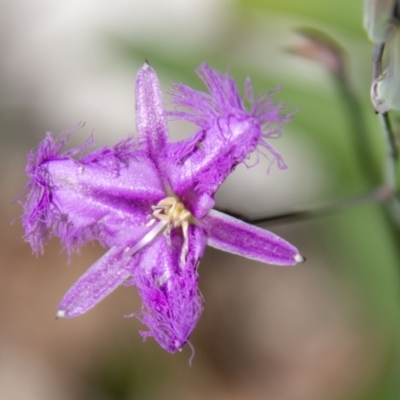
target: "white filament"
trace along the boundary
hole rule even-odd
[[[125,256],[129,257],[133,255],[137,252],[143,247],[149,243],[166,227],[167,223],[167,222],[163,221],[159,221],[151,230],[132,247],[130,249],[129,247],[125,250],[124,255]]]

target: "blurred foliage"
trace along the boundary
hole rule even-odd
[[[163,48],[163,43],[143,42],[112,34],[107,37],[109,50],[117,55],[117,63],[137,66],[138,60],[148,59],[162,79],[184,83],[198,89],[204,89],[194,70],[200,63],[206,61],[212,66],[222,71],[230,70],[242,89],[245,76],[250,76],[256,93],[269,91],[282,83],[283,90],[276,94],[276,98],[288,105],[289,110],[299,109],[288,127],[289,136],[296,135],[321,156],[328,177],[323,199],[315,199],[315,204],[322,200],[334,199],[371,189],[371,181],[364,178],[358,164],[358,154],[351,135],[349,119],[353,116],[347,110],[333,79],[320,68],[320,84],[304,77],[304,68],[316,71],[317,66],[311,61],[305,61],[281,51],[263,68],[257,60],[243,57],[243,47],[249,46],[245,33],[249,32],[262,43],[267,32],[259,22],[265,20],[265,28],[273,18],[282,23],[290,40],[297,40],[296,34],[289,29],[301,26],[309,26],[325,30],[337,40],[347,52],[348,70],[352,88],[359,102],[367,131],[363,133],[374,149],[372,162],[377,166],[378,174],[382,171],[384,147],[379,125],[369,100],[370,64],[372,49],[362,28],[362,1],[338,0],[334,2],[323,2],[319,0],[238,0],[232,3],[233,16],[225,36],[207,49],[188,51],[175,47]],[[364,305],[354,311],[354,317],[367,327],[379,328],[380,338],[392,354],[385,363],[384,375],[373,392],[363,396],[362,400],[400,399],[399,376],[400,357],[396,354],[399,341],[400,281],[400,233],[394,229],[381,205],[363,205],[318,219],[313,225],[315,232],[305,231],[319,246],[330,267],[342,282],[350,282],[355,296]],[[170,371],[160,371],[160,367],[154,364],[154,359],[140,353],[135,360],[134,354],[141,350],[125,352],[125,348],[110,349],[106,357],[87,379],[94,383],[106,398],[115,399],[143,398],[160,390],[152,384],[164,385]],[[282,62],[286,62],[286,70],[279,69]],[[298,204],[299,208],[308,207],[312,204]],[[262,53],[263,49],[258,46],[257,51]]]
[[[87,379],[95,387],[105,396],[122,400],[128,400],[132,398],[139,398],[144,399],[153,398],[168,381],[168,371],[162,369],[162,365],[154,362],[154,357],[149,356],[148,348],[143,351],[146,347],[138,348],[128,348],[125,346],[120,346],[112,345],[108,350],[104,358],[99,360],[96,368]]]
[[[311,24],[311,21],[320,26],[326,24],[344,31],[349,34],[363,38],[365,34],[362,28],[362,1],[354,1],[350,2],[345,0],[338,0],[333,3],[328,4],[317,0],[307,0],[299,2],[294,2],[290,0],[238,0],[238,6],[244,10],[256,10],[260,12],[267,13],[277,12],[289,16],[297,18],[301,17],[307,19]]]

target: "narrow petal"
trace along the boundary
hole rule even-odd
[[[163,152],[168,141],[168,132],[165,117],[162,95],[159,82],[155,73],[148,63],[145,63],[139,71],[136,80],[135,90],[136,98],[136,111],[137,127],[141,148],[146,151],[155,162],[159,159],[159,155]]]
[[[208,236],[207,244],[216,248],[262,262],[271,264],[289,266],[294,265],[305,260],[299,253],[295,247],[283,239],[268,231],[251,225],[215,210],[211,210],[207,216],[200,222],[201,226],[205,229]]]
[[[93,307],[125,281],[130,275],[129,263],[133,260],[123,256],[124,249],[113,247],[90,268],[79,279],[69,290],[61,302],[56,316],[59,318],[75,317],[84,313]]]
[[[165,235],[161,235],[137,254],[140,259],[140,264],[132,271],[133,278],[131,282],[137,286],[139,293],[143,300],[143,311],[135,315],[149,328],[149,332],[140,332],[144,338],[153,337],[163,348],[171,353],[181,349],[187,342],[202,312],[202,299],[198,290],[198,280],[197,265],[204,252],[205,242],[205,234],[201,228],[190,225],[188,239],[188,252],[185,265],[180,264],[181,254],[184,243],[183,237],[180,230],[176,229],[171,232],[170,245]]]

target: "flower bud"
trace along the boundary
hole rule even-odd
[[[391,110],[400,110],[400,22],[396,20],[389,23],[386,38],[386,44],[389,55],[388,65],[384,72],[375,80],[373,82],[371,89],[371,96],[376,112],[385,113]]]
[[[345,73],[345,54],[342,48],[334,39],[323,32],[313,28],[300,28],[296,30],[302,37],[303,41],[294,44],[287,48],[288,51],[305,58],[316,61],[334,76],[340,79],[344,79]]]

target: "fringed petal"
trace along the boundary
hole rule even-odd
[[[30,179],[26,187],[26,195],[24,203],[23,223],[26,233],[25,237],[30,243],[34,251],[39,252],[43,251],[43,245],[49,236],[58,236],[68,251],[75,250],[88,241],[97,240],[104,245],[112,246],[127,240],[126,235],[132,235],[133,228],[137,227],[137,235],[141,235],[148,216],[152,213],[151,205],[156,203],[165,196],[163,186],[153,163],[143,152],[135,150],[132,140],[125,140],[111,149],[103,148],[78,159],[72,159],[71,152],[61,153],[61,145],[65,144],[65,138],[55,139],[49,133],[35,152],[30,154],[28,166],[26,171]]]
[[[266,140],[280,136],[283,125],[292,115],[281,115],[282,106],[273,102],[271,96],[262,96],[254,101],[250,80],[245,81],[245,88],[252,110],[247,112],[234,81],[228,74],[224,75],[203,64],[197,70],[198,74],[208,88],[209,94],[196,91],[181,84],[173,86],[172,96],[172,103],[178,106],[188,108],[190,112],[184,111],[171,111],[168,115],[195,123],[200,127],[200,131],[188,140],[177,143],[167,148],[169,162],[166,169],[172,189],[188,206],[192,213],[198,218],[202,218],[214,204],[212,200],[216,191],[237,164],[245,161],[258,146],[263,147],[267,151],[271,164],[275,163],[281,168],[285,167],[282,158]]]
[[[169,241],[165,235],[158,236],[151,244],[141,250],[137,255],[140,259],[140,264],[132,272],[133,279],[130,283],[136,285],[139,293],[143,300],[143,310],[139,313],[134,313],[150,330],[141,333],[144,338],[153,337],[166,350],[171,353],[181,349],[188,341],[193,330],[202,312],[202,300],[198,288],[198,280],[197,265],[204,252],[205,242],[205,235],[203,229],[190,225],[188,239],[188,250],[185,266],[180,263],[182,249],[184,244],[184,238],[179,230],[173,230]]]

